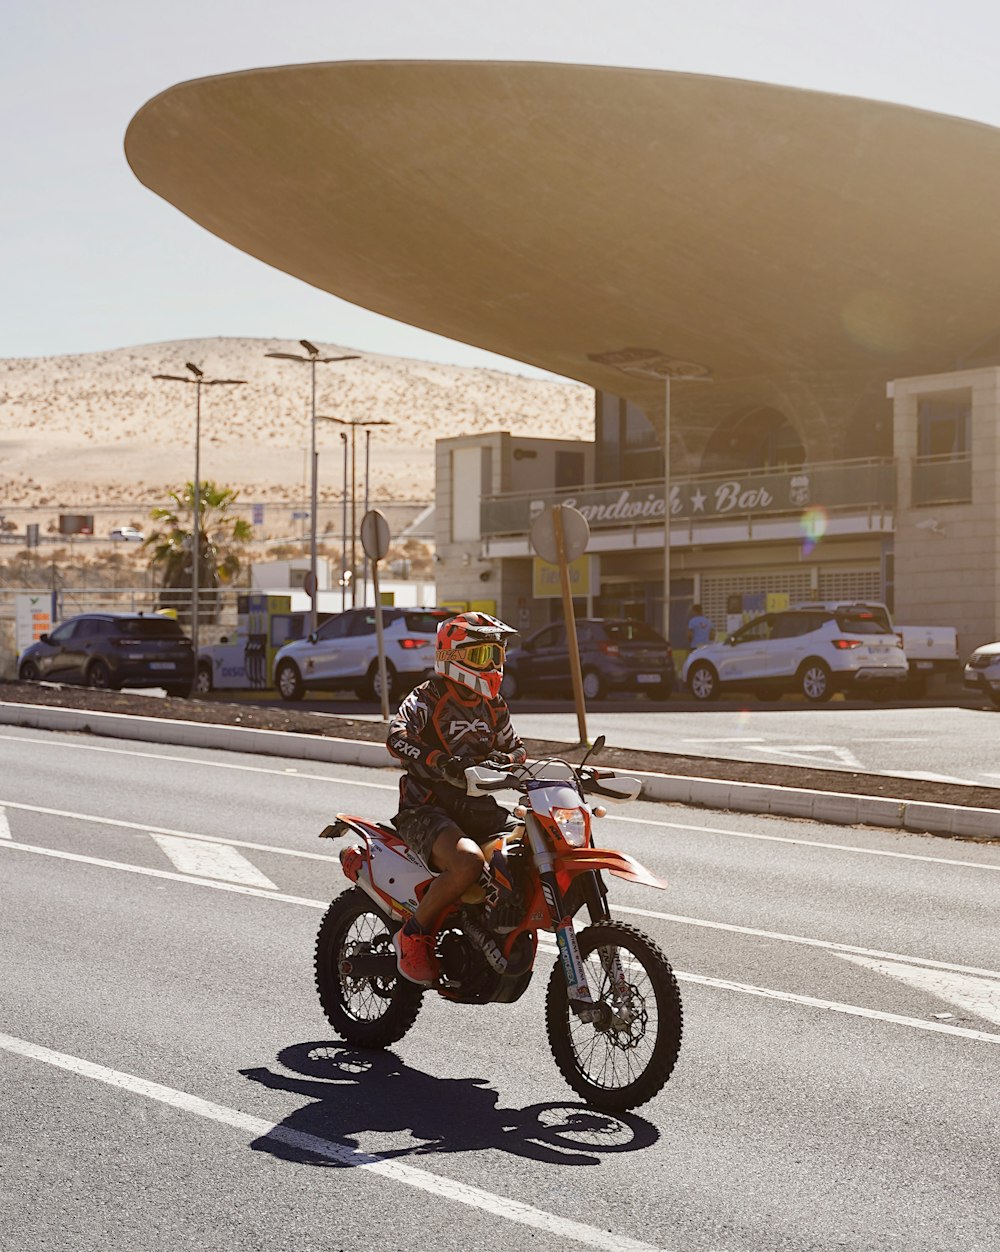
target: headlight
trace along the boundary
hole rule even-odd
[[[563,838],[569,846],[576,848],[585,846],[587,839],[587,824],[585,812],[580,808],[552,808],[551,816],[559,828]]]

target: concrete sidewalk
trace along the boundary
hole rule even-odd
[[[1000,810],[964,807],[908,800],[628,770],[642,781],[642,799],[729,811],[800,818],[828,824],[866,825],[978,840],[1000,840]],[[29,728],[80,733],[146,742],[378,768],[399,768],[382,743],[176,720],[0,701],[0,724]]]

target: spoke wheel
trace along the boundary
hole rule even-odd
[[[378,663],[376,660],[369,668],[365,682],[365,693],[370,701],[381,702],[382,687]],[[392,700],[398,685],[398,681],[396,671],[390,662],[386,659],[386,677],[388,689],[388,699]]]
[[[549,1042],[556,1064],[569,1085],[593,1108],[619,1113],[648,1102],[668,1081],[680,1049],[683,1017],[679,991],[669,962],[656,944],[639,930],[622,922],[607,921],[588,926],[577,938],[594,1001],[610,1010],[607,1028],[583,1021],[570,1010],[567,986],[561,962],[556,962],[549,980],[546,1003],[546,1023]],[[624,988],[618,993],[612,983],[611,962],[617,953],[624,973]]]
[[[280,664],[276,677],[278,692],[285,701],[296,701],[302,698],[304,689],[300,673],[294,662],[285,661]]]
[[[38,667],[34,662],[29,660],[22,663],[19,672],[19,680],[25,682],[37,682],[40,678]]]
[[[582,676],[582,687],[585,700],[596,701],[602,699],[605,693],[605,684],[600,672],[593,670],[588,670]]]
[[[719,684],[716,672],[712,666],[706,663],[695,664],[688,677],[688,684],[690,692],[696,700],[708,702],[717,699],[719,695]]]
[[[89,667],[86,674],[87,686],[94,689],[110,689],[112,685],[110,670],[103,661],[95,660]]]
[[[213,689],[213,678],[211,666],[206,664],[200,664],[197,670],[193,686],[194,693],[198,695],[205,695],[210,693]]]
[[[824,662],[817,660],[806,661],[800,673],[800,683],[803,696],[809,701],[815,703],[827,702],[833,696],[833,690],[830,671]]]
[[[315,954],[316,986],[325,1016],[340,1036],[353,1045],[374,1048],[386,1047],[402,1038],[415,1021],[422,1003],[422,988],[399,976],[395,969],[395,952],[392,945],[390,923],[361,889],[354,887],[335,899],[324,916],[318,935]],[[384,956],[392,958],[392,977],[359,977],[350,972],[351,956]]]

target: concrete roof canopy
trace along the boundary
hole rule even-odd
[[[1000,131],[981,124],[886,103],[750,82],[659,71],[551,64],[475,62],[348,62],[267,68],[177,84],[143,106],[127,128],[126,155],[139,180],[202,226],[249,254],[320,289],[394,319],[656,406],[663,390],[657,372],[704,370],[720,381],[822,375],[887,378],[950,369],[1000,330],[996,291],[1000,263]]]

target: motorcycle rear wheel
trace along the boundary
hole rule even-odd
[[[568,989],[561,962],[557,960],[549,980],[546,1002],[546,1024],[550,1047],[558,1068],[570,1087],[595,1109],[618,1113],[643,1105],[659,1092],[670,1077],[680,1051],[683,1017],[680,995],[670,963],[656,944],[640,930],[625,923],[610,920],[596,923],[581,931],[578,940],[594,1002],[607,1004],[613,1012],[625,1010],[632,1018],[629,1023],[603,1031],[577,1017],[569,1008]],[[629,989],[626,1003],[616,1004],[610,976],[602,964],[600,949],[617,949]]]
[[[332,901],[321,923],[315,949],[315,979],[321,1005],[329,1023],[345,1041],[358,1047],[384,1048],[400,1040],[414,1023],[422,1004],[422,988],[396,973],[390,922],[361,888],[353,887]],[[342,969],[353,954],[392,957],[394,975],[390,978],[353,976]]]

